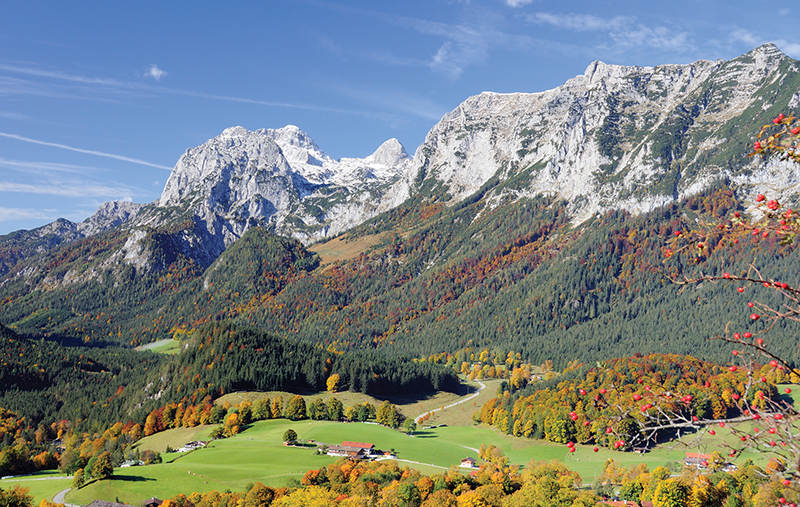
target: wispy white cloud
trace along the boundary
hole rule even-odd
[[[749,47],[756,47],[764,43],[766,41],[754,33],[750,31],[745,29],[738,28],[731,31],[729,35],[729,40],[732,42],[741,42],[745,44]]]
[[[131,194],[130,189],[126,187],[117,187],[81,182],[72,183],[46,184],[41,184],[37,185],[11,182],[4,181],[0,181],[0,192],[51,195],[67,197],[113,197],[119,200],[131,200]]]
[[[785,54],[795,59],[800,59],[800,43],[795,42],[791,42],[781,39],[773,41]]]
[[[688,52],[694,50],[694,45],[691,40],[688,32],[677,30],[663,26],[649,26],[637,21],[636,17],[626,16],[604,17],[587,14],[574,13],[566,14],[557,14],[545,12],[538,12],[526,15],[525,19],[530,23],[548,25],[561,29],[577,32],[586,32],[593,31],[606,33],[610,41],[608,49],[617,50],[628,50],[632,48],[648,48],[674,52]]]
[[[533,0],[505,0],[505,4],[509,6],[514,8],[519,7],[526,5],[527,5],[533,2]]]
[[[167,76],[168,74],[167,72],[161,69],[155,64],[151,64],[151,65],[145,74],[145,77],[151,77],[157,81],[159,81],[163,77]]]
[[[622,16],[617,16],[610,18],[604,18],[589,14],[570,14],[566,15],[543,12],[538,12],[524,16],[528,22],[539,24],[547,24],[557,28],[580,32],[589,31],[618,31],[627,26],[633,24],[634,18]]]
[[[31,173],[61,173],[84,174],[91,172],[95,172],[108,171],[105,169],[89,166],[60,163],[43,162],[35,161],[23,161],[0,158],[0,167],[20,172]]]
[[[729,33],[729,41],[733,43],[741,43],[750,48],[755,48],[768,42],[772,42],[776,45],[787,55],[795,59],[800,58],[800,43],[788,41],[784,39],[778,39],[776,40],[763,37],[749,30],[740,28],[736,28]]]
[[[89,86],[96,86],[102,91],[118,94],[128,94],[132,96],[155,95],[173,95],[220,101],[272,107],[336,113],[359,116],[374,117],[373,112],[320,106],[315,104],[272,101],[208,93],[111,79],[77,75],[63,72],[46,70],[35,67],[27,67],[0,63],[0,71],[12,72],[27,75],[52,79]],[[20,80],[0,75],[0,95],[30,94],[54,97],[99,100],[108,100],[99,96],[96,89],[75,89],[68,93],[61,88],[43,83]],[[4,86],[4,80],[8,82]],[[163,166],[153,166],[163,168]]]
[[[172,167],[155,164],[145,161],[125,156],[112,154],[94,150],[90,150],[78,148],[62,144],[33,139],[22,136],[0,132],[0,137],[4,137],[21,141],[34,144],[58,148],[75,152],[87,154],[124,161],[146,166],[172,171]]]
[[[502,29],[506,20],[501,14],[491,9],[473,7],[467,1],[460,21],[442,22],[415,17],[391,14],[375,10],[359,8],[326,1],[305,0],[309,3],[345,13],[374,19],[423,34],[437,37],[440,41],[436,50],[424,58],[400,57],[377,52],[373,49],[359,53],[363,57],[380,60],[387,63],[406,66],[424,66],[457,80],[468,67],[481,64],[487,60],[492,50],[500,48],[513,49],[527,48],[534,45],[533,39],[526,35],[519,35],[506,32]]]
[[[441,37],[444,41],[426,63],[431,69],[448,75],[454,79],[458,79],[466,68],[480,64],[487,60],[492,50],[500,48],[511,49],[523,49],[533,46],[533,40],[526,35],[511,34],[502,30],[503,18],[498,14],[484,10],[474,10],[462,21],[455,23],[445,23],[416,18],[402,17],[388,18],[395,23],[423,34]]]
[[[12,208],[0,207],[0,222],[6,221],[34,219],[37,220],[52,220],[56,214],[55,210],[44,210],[20,208]]]

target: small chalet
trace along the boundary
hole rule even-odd
[[[687,452],[684,461],[684,465],[690,467],[694,467],[702,470],[707,468],[713,457],[711,454],[695,453]]]
[[[341,445],[332,445],[328,447],[327,454],[331,456],[349,457],[353,459],[366,459],[376,455],[374,444],[368,443],[348,441],[344,441]]]
[[[194,441],[187,443],[181,448],[176,451],[180,452],[186,452],[198,449],[203,447],[207,445],[207,441]]]
[[[603,501],[598,503],[600,504],[609,505],[615,507],[640,507],[639,503],[632,501]]]
[[[351,441],[344,441],[341,446],[356,447],[361,448],[366,451],[367,455],[371,455],[375,449],[374,444],[370,443],[357,442]]]
[[[143,505],[143,507],[158,507],[164,502],[156,497],[152,497],[152,498],[145,501]]]
[[[461,460],[460,467],[471,468],[476,468],[476,461],[475,459],[471,457],[467,457],[467,458]]]
[[[359,447],[340,445],[332,445],[328,447],[327,453],[329,456],[348,457],[352,459],[359,460],[369,457],[369,453],[364,449]]]

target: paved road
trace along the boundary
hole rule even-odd
[[[458,401],[444,407],[443,408],[446,409],[451,408],[459,404],[464,403],[473,399],[479,395],[481,390],[483,390],[486,386],[482,382],[478,381],[480,386],[473,394],[469,395]],[[443,409],[440,407],[436,409],[425,412],[414,417],[414,421],[420,422],[418,421],[428,413],[434,413]]]
[[[65,503],[64,498],[65,500],[65,495],[69,492],[71,488],[66,489],[61,491],[54,496],[53,502],[57,504],[63,504],[67,507],[83,507],[78,505],[73,504]]]

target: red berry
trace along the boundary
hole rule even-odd
[[[758,194],[756,198],[756,202],[761,202],[765,200],[767,198],[762,194]]]
[[[705,382],[705,387],[707,388],[711,387],[711,383],[708,381]]]
[[[752,302],[748,302],[748,307],[752,308],[754,307],[754,303]]]
[[[609,434],[613,433],[613,429],[610,427],[609,426],[606,430],[606,433]]]
[[[735,365],[731,365],[728,369],[730,370],[728,371],[735,372],[737,370],[737,366]]]
[[[605,388],[601,388],[599,391],[600,394],[605,394],[607,392]]]
[[[757,150],[761,149],[761,143],[758,141],[757,140],[754,144],[754,149]]]
[[[733,350],[732,353],[734,356],[738,355],[738,351],[737,350]]]
[[[750,318],[755,321],[756,320],[757,320],[761,317],[757,314],[753,313],[754,314],[751,314]]]
[[[771,428],[767,431],[771,434],[773,434],[777,431],[776,430],[775,428]]]
[[[724,422],[720,422],[718,423],[720,427],[725,427],[725,423]]]
[[[730,274],[726,272],[726,273],[723,274],[723,278],[727,279],[730,278]]]
[[[743,293],[744,291],[744,287],[738,287],[737,290],[739,293]]]
[[[594,452],[598,452],[599,448],[598,450],[598,447],[594,447],[593,450]]]
[[[569,450],[570,453],[575,452],[576,449],[574,447],[570,447]]]
[[[733,393],[731,396],[732,399],[735,400],[735,401],[740,399],[740,395],[736,393]]]
[[[773,418],[776,420],[781,420],[783,417],[783,415],[779,413],[775,414],[774,413]]]
[[[743,334],[744,338],[748,339],[752,337],[752,334],[750,332],[746,332]]]
[[[676,231],[675,230],[674,235],[677,237],[681,236],[681,231]]]
[[[734,333],[733,337],[735,340],[739,340],[741,337],[742,336],[738,333]],[[735,351],[734,352],[735,354]]]
[[[633,395],[634,400],[639,401],[642,399],[642,396],[637,393]]]
[[[714,435],[717,433],[713,430],[709,430],[709,434]]]
[[[788,487],[789,486],[791,485],[791,481],[789,479],[785,479],[783,482],[783,485]]]
[[[579,391],[581,395],[586,395],[587,393],[584,389],[580,389],[580,391]]]
[[[568,442],[566,445],[569,447],[574,447],[574,443],[572,442]]]
[[[759,338],[757,340],[756,338],[756,342],[759,346],[762,345],[763,345],[764,341],[763,339]]]
[[[777,367],[778,365],[777,361],[773,360],[772,359],[769,363],[772,368]]]

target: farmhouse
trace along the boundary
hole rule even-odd
[[[368,458],[370,454],[365,449],[358,447],[339,445],[332,445],[328,447],[327,454],[330,456],[347,457],[358,460]]]
[[[194,441],[187,443],[181,448],[176,451],[180,452],[186,452],[198,449],[203,447],[207,445],[207,441]]]
[[[476,466],[476,461],[475,459],[471,457],[467,457],[467,458],[461,460],[460,467],[471,468],[475,468]]]
[[[331,456],[349,457],[355,459],[366,459],[378,455],[378,454],[373,443],[368,443],[348,441],[344,441],[341,445],[333,445],[328,448],[327,454]]]
[[[684,465],[690,467],[694,467],[699,469],[703,469],[707,468],[709,463],[714,457],[710,454],[697,453],[687,452],[684,461]]]

